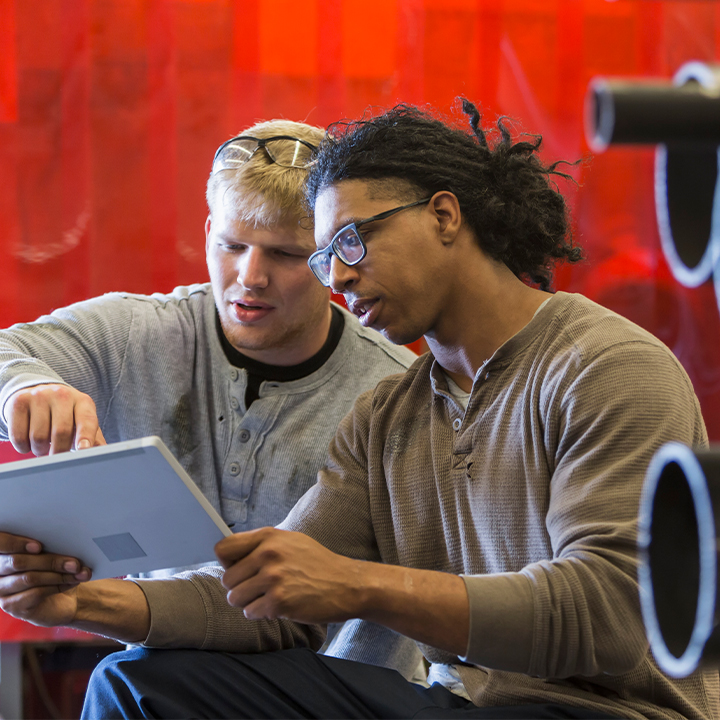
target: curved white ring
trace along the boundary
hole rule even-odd
[[[710,235],[705,251],[699,262],[693,268],[686,265],[678,254],[671,227],[667,199],[667,147],[663,144],[659,144],[656,149],[655,166],[655,202],[658,227],[662,249],[674,276],[685,287],[697,287],[710,278],[718,264],[720,253],[720,148],[717,149],[718,174],[714,190]]]
[[[713,630],[717,588],[717,558],[715,525],[707,483],[698,459],[690,448],[679,443],[667,443],[657,452],[649,465],[641,497],[638,542],[641,560],[638,572],[642,614],[651,648],[658,664],[664,672],[673,677],[685,677],[697,669],[705,645]],[[700,574],[697,609],[691,638],[683,655],[678,658],[669,650],[662,635],[655,609],[651,574],[649,564],[649,547],[651,540],[652,508],[660,477],[665,466],[672,462],[677,463],[683,471],[690,489],[697,521],[699,538]]]

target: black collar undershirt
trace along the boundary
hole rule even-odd
[[[343,314],[338,307],[331,305],[332,313],[331,324],[328,336],[322,348],[313,356],[307,360],[293,366],[280,366],[263,363],[248,357],[240,352],[231,345],[222,330],[218,315],[216,311],[216,327],[223,350],[228,360],[233,366],[245,369],[248,374],[248,380],[245,398],[247,409],[259,396],[259,389],[262,381],[276,381],[283,382],[295,380],[305,377],[319,369],[329,358],[337,347],[342,336],[345,322]]]

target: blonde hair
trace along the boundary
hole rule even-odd
[[[211,175],[207,183],[206,198],[211,215],[218,202],[222,202],[226,211],[236,220],[258,227],[295,224],[308,215],[303,203],[303,189],[308,169],[282,167],[270,159],[264,150],[260,150],[247,162],[234,169],[221,170]],[[287,120],[278,119],[256,124],[246,129],[242,134],[262,139],[278,135],[292,136],[317,146],[325,135],[325,129]]]

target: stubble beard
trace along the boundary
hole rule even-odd
[[[309,320],[295,326],[290,326],[283,324],[270,327],[253,327],[245,326],[237,321],[220,314],[220,322],[222,330],[227,340],[235,349],[244,354],[251,352],[264,352],[273,351],[279,353],[288,352],[289,355],[298,348],[303,338],[313,331],[315,325]],[[281,362],[274,362],[266,360],[259,360],[268,364],[277,364],[284,365],[281,358]]]

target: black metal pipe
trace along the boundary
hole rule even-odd
[[[680,144],[693,143],[720,144],[720,95],[714,90],[706,88],[693,79],[680,86],[675,86],[669,82],[616,80],[597,78],[590,83],[586,97],[585,118],[586,134],[589,146],[596,152],[603,151],[609,144],[654,144],[665,143]]]
[[[585,123],[588,142],[593,151],[601,152],[611,144],[656,144],[655,181],[655,200],[659,233],[664,254],[676,279],[685,286],[695,287],[710,279],[720,259],[720,187],[719,178],[720,112],[720,66],[691,61],[682,66],[672,80],[641,80],[596,78],[590,82],[586,96]]]
[[[640,557],[639,576],[642,610],[648,638],[654,657],[663,671],[674,677],[685,677],[701,667],[720,667],[720,605],[718,601],[718,557],[719,551],[717,530],[720,526],[720,449],[696,451],[678,443],[669,443],[658,451],[648,469],[640,506],[639,547]]]

